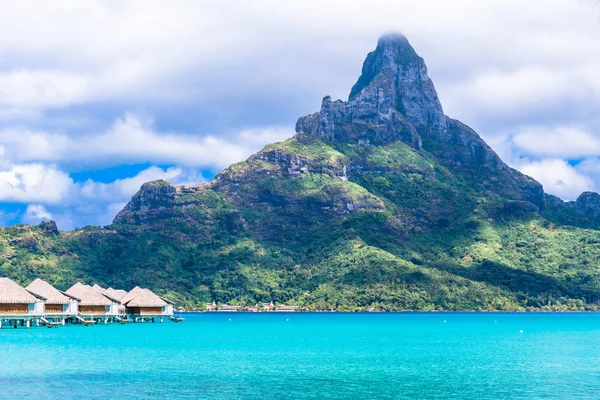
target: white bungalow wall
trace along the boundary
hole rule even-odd
[[[69,303],[63,307],[63,311],[66,313],[71,314],[77,314],[79,310],[78,303],[76,302],[73,302]]]
[[[114,303],[110,306],[107,306],[106,312],[110,315],[123,315],[125,312],[125,308],[123,305]]]
[[[40,315],[44,314],[45,310],[45,302],[40,300],[34,303],[32,303],[28,304],[28,314],[35,315]]]

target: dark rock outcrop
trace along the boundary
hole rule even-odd
[[[576,199],[575,204],[575,209],[579,212],[593,218],[600,217],[600,194],[592,192],[584,192]]]
[[[124,223],[137,224],[150,221],[154,218],[163,218],[169,215],[168,209],[172,208],[175,203],[175,199],[176,187],[169,183],[163,180],[159,180],[145,183],[137,193],[133,197],[123,210],[118,213],[114,220],[115,224],[126,224]]]
[[[56,236],[60,234],[60,233],[57,226],[55,221],[51,220],[47,221],[42,221],[39,225],[40,228],[47,234],[52,236]]]
[[[363,66],[362,73],[350,93],[349,102],[370,103],[376,100],[380,104],[379,111],[395,109],[408,119],[421,135],[443,136],[447,130],[445,116],[433,83],[429,77],[424,60],[418,55],[405,37],[399,34],[391,34],[380,37],[376,50],[368,54]]]

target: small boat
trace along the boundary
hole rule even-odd
[[[176,323],[183,322],[184,320],[184,318],[176,316],[171,316],[170,319],[171,321]]]
[[[94,320],[85,320],[82,322],[84,326],[93,325],[91,324],[96,324],[96,321]]]

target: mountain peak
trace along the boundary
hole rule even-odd
[[[376,49],[368,54],[364,62],[361,75],[356,83],[351,90],[349,100],[355,98],[363,89],[371,84],[377,75],[381,73],[387,76],[392,77],[398,73],[399,66],[407,66],[412,65],[418,68],[424,65],[424,61],[420,58],[405,36],[399,33],[394,33],[381,36],[378,40]]]
[[[412,61],[418,61],[420,58],[406,37],[400,33],[389,33],[379,37],[375,51],[375,53],[379,52],[393,57],[388,60],[392,63],[400,64],[404,63],[408,63]]]
[[[416,52],[404,35],[397,33],[382,35],[378,41],[376,49],[368,54],[364,62],[361,75],[350,92],[349,101],[360,101],[362,92],[370,92],[361,97],[372,97],[373,93],[387,97],[385,102],[405,116],[415,127],[419,133],[426,136],[429,132],[437,136],[444,133],[447,129],[445,116],[435,88],[428,74],[425,62]]]
[[[415,51],[403,34],[387,34],[379,38],[376,49],[368,54],[363,64],[361,75],[351,91],[348,102],[333,101],[328,96],[323,101],[320,112],[301,118],[296,125],[296,130],[315,135],[344,141],[353,140],[372,143],[400,139],[420,150],[422,139],[446,140],[448,128],[447,121],[433,84],[427,73],[425,62]],[[378,125],[389,132],[373,137],[363,137],[366,133],[357,135],[344,129],[339,122],[346,123],[361,122],[370,126]]]
[[[334,143],[366,145],[385,145],[400,141],[419,151],[424,150],[436,158],[439,162],[462,176],[481,182],[508,199],[529,201],[539,209],[544,207],[544,194],[540,184],[508,167],[477,133],[464,124],[445,116],[433,83],[429,76],[424,60],[419,56],[404,36],[400,34],[389,34],[379,38],[376,49],[367,55],[362,68],[362,74],[352,89],[348,102],[332,101],[330,97],[324,98],[319,112],[300,118],[296,126],[296,131]],[[501,186],[494,183],[500,181],[505,182]]]

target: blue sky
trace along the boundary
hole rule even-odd
[[[527,2],[511,0],[448,0],[343,2],[258,1],[233,3],[193,1],[103,1],[11,2],[4,6],[0,20],[0,225],[56,220],[61,229],[108,224],[140,186],[148,180],[166,179],[176,184],[196,184],[208,181],[223,167],[244,159],[268,143],[291,137],[297,117],[316,111],[324,95],[345,99],[360,73],[362,62],[381,34],[401,30],[426,61],[447,115],[471,125],[510,165],[541,181],[547,191],[569,201],[585,190],[599,190],[600,173],[600,13],[594,0],[552,0]]]

